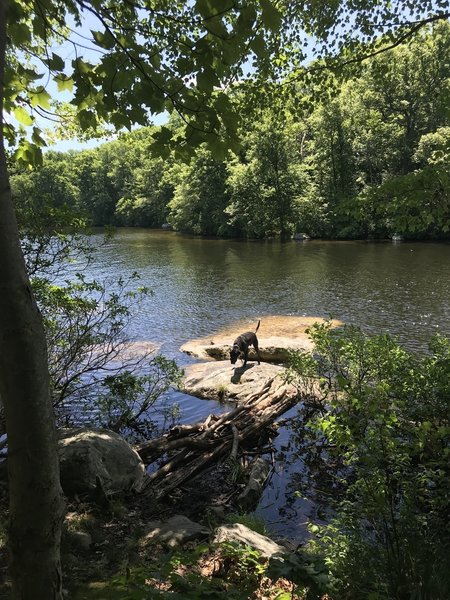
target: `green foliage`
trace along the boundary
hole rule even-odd
[[[233,3],[220,7],[210,2],[145,3],[140,1],[126,7],[99,1],[88,7],[92,22],[89,39],[78,45],[76,36],[84,27],[85,12],[79,3],[54,0],[46,3],[45,12],[37,5],[16,0],[9,3],[8,20],[8,48],[5,83],[5,110],[7,114],[14,111],[17,123],[8,123],[7,139],[12,145],[23,139],[15,158],[28,163],[33,162],[30,147],[25,150],[26,126],[36,126],[42,116],[62,117],[59,104],[53,114],[50,94],[42,83],[50,81],[57,90],[68,94],[73,114],[66,111],[62,119],[72,117],[80,131],[96,130],[105,126],[117,130],[150,124],[149,115],[167,111],[181,114],[184,121],[184,138],[196,137],[196,144],[209,140],[213,149],[219,153],[234,143],[238,117],[222,90],[244,73],[242,65],[253,52],[248,42],[257,23],[262,35],[264,27],[273,35],[282,25],[281,18],[285,10],[275,9],[267,1],[262,8],[257,0],[244,7]],[[162,128],[155,132],[153,148],[165,157],[177,144],[170,129]],[[63,58],[64,48],[58,48],[69,38],[76,50],[68,59]],[[85,57],[86,46],[97,52],[94,59]],[[33,148],[43,143],[36,134]],[[224,130],[222,140],[217,136],[220,129]]]
[[[103,281],[88,281],[79,273],[73,281],[68,280],[62,285],[55,285],[44,279],[33,279],[33,286],[43,315],[46,332],[49,356],[49,367],[55,407],[59,422],[71,426],[89,423],[98,427],[106,427],[133,439],[141,439],[150,437],[155,427],[149,411],[170,386],[178,384],[182,373],[173,361],[161,356],[152,356],[152,349],[135,350],[125,333],[130,320],[138,309],[140,300],[147,292],[146,288],[130,289],[137,279],[136,275],[129,280]]]
[[[48,350],[50,382],[58,424],[74,426],[90,424],[112,429],[134,440],[149,436],[155,427],[150,410],[169,387],[178,383],[182,374],[174,362],[161,356],[155,356],[150,346],[134,347],[126,332],[129,323],[139,308],[141,299],[150,292],[147,288],[139,286],[139,277],[135,272],[130,278],[111,281],[88,280],[80,271],[93,259],[94,250],[89,241],[84,220],[64,196],[59,195],[60,187],[46,187],[47,176],[59,163],[60,155],[53,155],[54,162],[40,172],[34,172],[29,180],[22,172],[13,177],[13,185],[25,257],[35,296],[43,316]],[[179,417],[179,406],[168,409],[161,406],[165,421],[172,422]],[[35,196],[32,189],[34,183],[47,190],[47,195]],[[66,168],[59,171],[60,178],[68,177]]]
[[[360,199],[358,209],[362,211],[368,211],[384,224],[389,233],[394,233],[414,235],[426,233],[430,236],[439,236],[442,232],[448,233],[450,229],[450,180],[449,176],[450,158],[450,127],[441,127],[434,132],[421,137],[413,158],[421,166],[410,173],[387,181],[376,188],[370,189]]]
[[[256,581],[266,572],[267,563],[263,558],[259,551],[249,546],[236,542],[221,542],[221,550],[226,557],[230,558],[233,563],[233,570],[230,576],[239,581],[244,577],[252,579],[254,577]]]
[[[73,594],[74,600],[102,598],[156,598],[195,599],[228,597],[237,600],[260,597],[281,600],[300,597],[309,598],[319,598],[319,592],[323,587],[320,582],[321,575],[311,561],[302,565],[303,558],[293,556],[276,556],[270,562],[253,548],[234,542],[225,542],[214,546],[198,544],[167,554],[161,552],[156,555],[152,550],[151,559],[142,564],[130,565],[122,572],[118,573],[107,581],[94,582]],[[292,579],[300,581],[298,586],[291,583]]]
[[[120,359],[120,353],[125,348],[124,330],[132,315],[132,305],[136,299],[136,294],[129,291],[129,286],[135,278],[130,281],[120,280],[113,282],[88,281],[81,273],[76,273],[73,280],[67,280],[60,286],[42,277],[33,279],[33,287],[42,312],[47,334],[52,385],[58,403],[71,396],[75,392],[95,384],[95,379],[82,385],[83,375],[87,373],[101,372],[108,364]]]
[[[397,0],[390,4],[369,2],[356,4],[344,1],[322,8],[319,3],[295,4],[287,1],[253,0],[244,3],[207,1],[163,3],[140,0],[126,5],[97,1],[86,7],[71,0],[46,0],[44,11],[38,3],[10,0],[7,15],[8,39],[4,88],[5,140],[14,148],[16,161],[37,166],[41,161],[40,149],[46,142],[42,135],[41,120],[46,117],[57,120],[64,132],[95,135],[99,132],[131,130],[133,126],[150,126],[150,115],[168,112],[181,118],[177,134],[168,126],[154,130],[151,148],[165,159],[174,151],[177,159],[192,155],[192,148],[206,142],[216,160],[223,159],[228,148],[238,151],[237,132],[242,119],[252,114],[256,105],[268,107],[291,102],[294,90],[302,89],[301,97],[293,99],[292,107],[303,115],[313,100],[324,97],[339,75],[350,72],[350,67],[410,39],[428,23],[445,23],[449,13],[444,3],[431,4],[425,0],[412,4],[407,0]],[[421,101],[427,97],[430,82],[436,81],[434,65],[428,62],[424,89],[420,96]],[[386,80],[394,94],[398,86],[398,74],[391,77],[388,69]],[[439,57],[446,54],[445,35],[440,35],[438,47]],[[315,63],[306,68],[312,38],[314,42]],[[410,69],[410,78],[420,82],[422,72]],[[64,45],[71,44],[75,52],[67,52]],[[237,103],[235,89],[243,92]],[[433,49],[426,48],[431,61]],[[436,116],[431,110],[429,121]],[[86,28],[87,14],[91,20]],[[440,108],[446,105],[440,98]]]
[[[229,457],[226,462],[228,469],[226,480],[231,486],[236,486],[240,483],[244,483],[247,477],[247,474],[244,466],[242,460],[234,457]]]
[[[149,439],[155,429],[155,422],[150,418],[149,410],[164,393],[172,386],[180,385],[183,371],[179,369],[174,361],[168,359],[160,354],[147,361],[139,361],[140,370],[148,373],[141,375],[122,369],[115,375],[105,377],[102,381],[103,393],[98,393],[91,403],[86,406],[87,410],[95,424],[126,435],[128,439]],[[177,416],[176,409],[172,405],[171,409],[173,418]]]
[[[225,236],[230,229],[224,211],[228,203],[228,195],[226,189],[226,166],[224,162],[220,162],[214,159],[211,152],[204,148],[200,148],[195,157],[189,165],[179,167],[173,175],[176,183],[173,196],[168,205],[169,212],[168,221],[176,230],[196,234]]]
[[[84,591],[80,598],[104,598],[106,593],[111,598],[119,597],[132,599],[149,598],[168,598],[181,599],[185,598],[202,600],[203,598],[220,599],[224,594],[235,600],[247,600],[265,570],[257,551],[232,544],[223,544],[217,557],[211,556],[216,562],[225,561],[230,565],[226,572],[217,574],[213,578],[202,574],[199,568],[203,560],[208,560],[208,555],[211,551],[207,545],[197,545],[194,549],[186,551],[177,550],[174,554],[159,556],[157,561],[143,567],[139,566],[129,569],[127,573],[115,576],[105,584],[99,584],[97,592],[94,587],[89,591]]]
[[[267,527],[263,519],[254,514],[229,514],[227,520],[231,523],[239,523],[244,525],[250,529],[262,535],[268,535]]]
[[[326,565],[323,560],[304,552],[298,551],[298,553],[272,557],[267,570],[267,576],[275,580],[281,577],[293,582],[297,585],[302,594],[302,597],[308,600],[319,598],[323,598],[325,593],[332,591]]]
[[[285,121],[266,114],[248,131],[240,157],[231,163],[228,184],[230,191],[231,201],[226,211],[230,216],[230,221],[244,236],[260,238],[278,236],[282,238],[290,237],[294,230],[297,217],[296,202],[302,191],[303,181],[302,167],[297,164],[298,154],[297,138],[301,135],[301,127],[294,125],[290,120]]]
[[[372,597],[384,598],[425,597],[436,598],[445,597],[450,585],[448,564],[450,531],[447,516],[450,475],[448,464],[450,373],[450,340],[440,337],[433,338],[427,356],[417,356],[406,351],[387,335],[369,337],[353,326],[333,331],[327,323],[312,327],[311,336],[315,344],[315,356],[300,356],[293,365],[293,376],[301,382],[312,379],[320,384],[323,411],[310,419],[306,425],[308,434],[334,464],[335,506],[336,516],[328,527],[313,526],[318,538],[310,546],[311,551],[323,555],[336,593],[349,598]]]
[[[168,222],[177,230],[198,235],[253,237],[290,237],[293,232],[303,232],[313,237],[359,238],[368,236],[385,237],[397,233],[409,237],[445,237],[449,235],[448,128],[448,97],[450,66],[442,57],[448,56],[450,47],[450,25],[443,23],[419,32],[409,45],[378,56],[346,73],[346,79],[332,78],[333,94],[317,96],[315,83],[311,80],[303,86],[295,85],[283,106],[283,86],[273,86],[279,98],[269,107],[247,115],[244,84],[229,94],[216,92],[212,95],[229,127],[241,141],[234,154],[227,151],[226,133],[219,127],[214,150],[204,142],[201,132],[191,131],[190,141],[196,148],[195,154],[181,143],[185,128],[184,120],[174,117],[163,127],[143,127],[95,149],[66,155],[46,153],[43,165],[31,172],[16,172],[12,178],[13,188],[20,204],[39,197],[43,206],[50,204],[60,211],[66,206],[76,207],[93,224],[156,227]],[[165,146],[165,158],[155,154],[154,136]],[[235,108],[242,112],[240,124],[231,116]]]
[[[54,170],[58,169],[60,178],[63,179],[62,173],[66,172],[65,165],[50,165],[43,168],[47,173],[41,178],[41,171],[35,171],[33,175],[21,173],[14,175],[11,179],[12,192],[18,223],[21,233],[21,244],[29,276],[31,277],[51,271],[54,277],[63,272],[69,262],[85,257],[89,254],[89,245],[85,237],[87,216],[77,208],[77,203],[72,201],[79,194],[68,181],[60,185],[48,181],[47,176],[52,177]]]

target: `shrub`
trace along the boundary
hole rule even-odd
[[[334,463],[333,483],[339,491],[334,506],[336,517],[325,527],[313,526],[317,534],[309,548],[311,552],[322,554],[330,572],[330,579],[338,598],[448,598],[450,587],[449,562],[450,528],[447,516],[450,475],[449,460],[450,340],[436,336],[430,344],[428,354],[420,356],[408,352],[387,335],[370,337],[354,326],[332,331],[330,323],[312,326],[310,333],[315,345],[315,354],[293,355],[291,378],[301,384],[319,379],[321,408],[305,424],[310,437]]]

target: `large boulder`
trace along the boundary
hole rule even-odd
[[[316,322],[323,323],[325,319],[318,317],[277,316],[266,316],[261,319],[261,324],[257,334],[261,360],[265,362],[284,363],[288,360],[289,352],[293,350],[305,350],[309,351],[313,349],[313,344],[306,331]],[[181,350],[189,355],[204,359],[224,360],[229,359],[231,348],[235,339],[242,333],[246,331],[254,331],[257,323],[256,318],[253,322],[241,321],[208,337],[189,341],[182,346]],[[248,360],[256,360],[256,354],[251,346]],[[337,321],[333,321],[333,326],[342,325]]]
[[[227,361],[215,361],[188,365],[184,368],[185,374],[182,383],[182,391],[193,396],[208,399],[228,400],[240,403],[250,395],[259,392],[266,384],[269,379],[273,379],[271,390],[274,394],[278,388],[285,384],[283,376],[286,371],[285,367],[267,363],[256,364],[248,362],[245,368],[233,366]]]
[[[79,430],[61,430],[58,445],[58,452],[60,463],[60,474],[63,491],[68,495],[81,494],[92,494],[100,486],[103,492],[113,492],[139,490],[142,485],[145,473],[145,467],[140,457],[123,438],[109,430],[93,430],[89,429]]]
[[[216,529],[213,539],[213,543],[218,544],[225,542],[236,542],[245,546],[249,546],[259,551],[261,555],[269,558],[276,554],[287,554],[287,549],[273,541],[269,538],[250,529],[241,523],[223,525]]]

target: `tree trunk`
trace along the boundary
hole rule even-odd
[[[31,290],[20,246],[17,225],[13,208],[6,162],[3,134],[0,134],[0,395],[4,405],[8,443],[8,467],[10,511],[9,544],[13,600],[53,600],[62,598],[60,555],[60,544],[63,502],[60,484],[53,410],[50,396],[47,353],[43,323]],[[2,123],[3,119],[3,88],[5,61],[7,0],[0,0],[0,87]]]

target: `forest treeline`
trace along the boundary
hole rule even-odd
[[[177,231],[201,235],[251,238],[288,237],[298,231],[313,237],[342,238],[382,238],[398,234],[411,238],[449,238],[450,210],[450,26],[446,21],[415,37],[411,42],[362,63],[352,73],[335,84],[331,93],[314,95],[314,90],[301,89],[283,105],[260,111],[255,119],[242,125],[239,133],[242,145],[239,155],[229,153],[220,161],[205,147],[200,147],[189,163],[179,162],[173,152],[165,158],[158,157],[151,148],[156,127],[138,129],[91,150],[46,153],[43,166],[33,171],[16,172],[12,178],[12,187],[18,209],[30,205],[74,209],[79,215],[86,215],[93,226],[105,225],[155,227],[168,223]],[[174,120],[167,127],[180,126]]]

